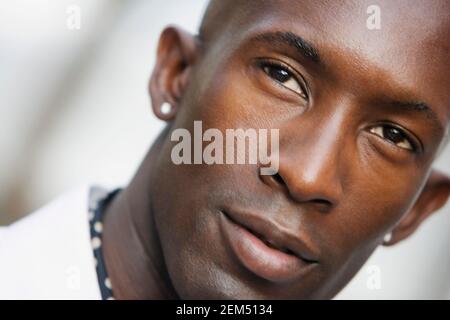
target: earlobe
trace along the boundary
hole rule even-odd
[[[383,245],[388,246],[393,245],[410,236],[421,224],[426,219],[445,205],[450,195],[450,178],[444,174],[435,170],[431,174],[427,181],[427,182],[413,208],[405,216],[393,230],[391,234],[390,239],[386,239],[383,241]]]
[[[196,61],[199,46],[196,37],[176,27],[170,26],[163,31],[160,37],[157,53],[157,60],[149,84],[149,88],[154,114],[160,119],[166,121],[172,120],[175,117],[185,90],[193,66]]]

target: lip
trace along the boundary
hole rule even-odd
[[[273,222],[254,214],[242,213],[237,213],[228,209],[227,211],[222,211],[221,220],[221,230],[228,244],[239,261],[251,272],[260,277],[273,282],[281,282],[290,281],[299,278],[318,264],[317,255],[297,236]]]

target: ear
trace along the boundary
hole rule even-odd
[[[181,29],[173,26],[168,26],[161,34],[158,47],[156,63],[149,84],[149,88],[153,110],[156,116],[162,120],[168,121],[174,118],[176,113],[185,88],[187,84],[190,72],[197,58],[199,45],[196,37]],[[171,106],[170,110],[162,110],[165,103],[167,103]]]
[[[450,178],[442,173],[434,170],[430,175],[418,199],[412,208],[393,230],[390,239],[384,242],[383,245],[388,246],[395,244],[411,235],[425,219],[445,205],[450,195]]]

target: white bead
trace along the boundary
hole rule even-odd
[[[106,278],[104,282],[105,286],[109,289],[110,289],[112,288],[110,279],[108,278]]]
[[[101,222],[97,221],[97,223],[96,221],[94,225],[94,229],[97,233],[101,233],[103,229],[103,226]]]
[[[101,241],[100,238],[96,237],[94,237],[93,239],[92,237],[91,244],[92,242],[92,246],[94,249],[98,249],[101,245]]]

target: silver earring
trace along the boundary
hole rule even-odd
[[[168,115],[172,112],[172,108],[173,108],[171,104],[167,102],[165,102],[161,105],[160,110],[163,115]]]
[[[392,238],[392,233],[390,232],[388,233],[384,236],[383,243],[386,244],[390,242]]]

